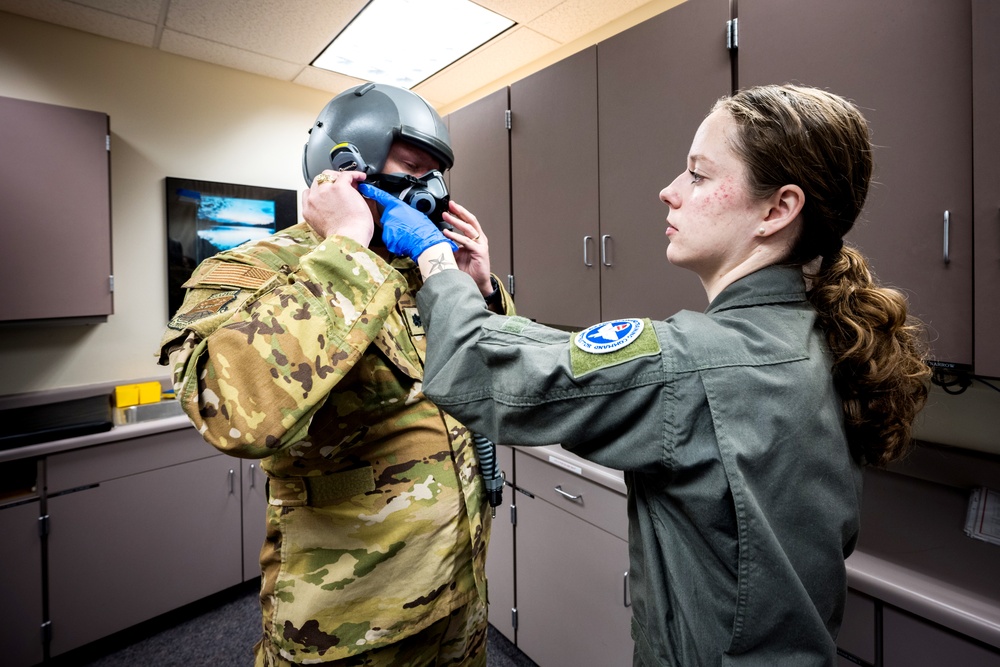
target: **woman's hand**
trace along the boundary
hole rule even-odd
[[[311,187],[302,193],[302,216],[318,235],[324,238],[335,235],[348,237],[367,247],[374,234],[374,219],[369,205],[357,190],[357,185],[367,177],[363,172],[353,171],[340,172],[327,170],[316,177]]]
[[[476,216],[454,201],[449,201],[449,210],[443,214],[444,220],[455,227],[456,231],[445,230],[444,234],[460,247],[455,253],[455,258],[458,268],[471,276],[476,283],[484,297],[492,293],[493,289],[491,281],[489,249],[488,241]]]

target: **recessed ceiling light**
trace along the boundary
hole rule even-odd
[[[315,67],[326,69],[368,81],[390,84],[409,89],[457,60],[512,26],[514,22],[467,0],[372,0],[311,64]]]

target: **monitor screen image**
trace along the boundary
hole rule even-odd
[[[168,317],[173,315],[181,306],[184,294],[182,285],[201,262],[219,252],[234,248],[246,242],[259,240],[294,224],[297,218],[297,198],[294,190],[166,177],[166,201],[168,268]]]

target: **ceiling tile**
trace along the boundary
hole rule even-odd
[[[6,11],[23,16],[142,46],[153,47],[156,29],[155,25],[61,0],[0,0],[0,11]]]
[[[530,22],[529,27],[538,32],[564,44],[570,42],[587,34],[647,3],[650,0],[616,0],[612,2],[595,2],[591,0],[567,0]]]
[[[73,0],[73,4],[78,4],[156,25],[159,21],[161,9],[169,0]]]
[[[306,67],[293,79],[293,83],[333,93],[337,93],[351,87],[365,83],[365,81],[331,71],[313,67]]]
[[[171,0],[166,25],[170,29],[260,54],[305,65],[312,61],[319,53],[366,4],[366,0],[342,0],[335,2],[317,2],[313,0],[283,0],[279,3],[268,0]]]
[[[292,81],[302,69],[301,65],[242,50],[237,48],[169,30],[164,30],[160,45],[160,50],[281,80]]]
[[[563,2],[563,0],[476,0],[477,4],[521,24],[525,24],[538,17]]]
[[[428,98],[451,101],[460,98],[501,78],[507,74],[540,58],[560,45],[556,42],[525,27],[516,27],[415,87],[414,91]]]

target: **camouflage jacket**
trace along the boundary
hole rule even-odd
[[[185,302],[169,325],[161,345],[160,363],[171,363],[177,399],[208,442],[226,454],[259,459],[269,478],[268,529],[261,555],[265,642],[291,662],[326,662],[387,645],[419,631],[486,592],[484,565],[489,531],[488,509],[470,432],[422,395],[424,337],[414,297],[421,284],[416,264],[405,258],[386,261],[365,247],[339,236],[321,240],[303,223],[270,237],[227,251],[203,262],[187,282]]]

